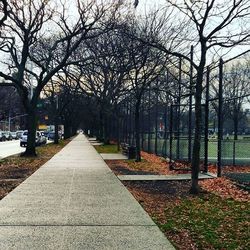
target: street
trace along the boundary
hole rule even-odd
[[[13,141],[8,141],[0,142],[0,159],[4,158],[11,155],[20,153],[26,150],[24,149],[26,148],[20,147],[20,141],[18,140],[11,140]]]

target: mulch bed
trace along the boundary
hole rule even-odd
[[[161,157],[151,154],[145,152],[141,152],[143,158],[143,162],[136,162],[133,160],[107,160],[106,162],[113,172],[117,175],[148,175],[152,174],[159,175],[173,175],[185,173],[192,173],[187,170],[183,170],[185,168],[184,163],[180,162],[176,165],[182,170],[171,170],[169,164],[166,160]],[[233,179],[229,177],[231,172],[232,173],[249,175],[250,171],[250,166],[223,166],[223,177],[220,178],[210,179],[200,181],[200,184],[204,191],[210,192],[220,196],[224,198],[230,198],[241,201],[249,200],[250,197],[247,188],[243,189],[238,180]],[[208,171],[212,173],[216,173],[218,168],[214,165],[209,165]],[[243,187],[249,187],[249,183],[243,183],[246,185]],[[190,186],[189,187],[185,190],[189,190]]]
[[[116,175],[131,175],[129,174],[135,175],[140,174],[145,175],[154,174],[163,175],[174,174],[177,172],[175,171],[171,171],[169,168],[169,163],[164,159],[155,155],[146,153],[147,152],[141,152],[141,153],[143,160],[140,162],[136,162],[133,160],[107,160],[105,161],[112,170]]]
[[[105,160],[105,161],[116,175],[142,175],[159,174],[156,172],[150,171],[136,170],[132,168],[130,168],[127,163],[121,160]]]

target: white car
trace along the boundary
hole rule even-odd
[[[16,131],[17,138],[20,139],[24,131],[23,130],[20,130]]]
[[[22,147],[26,147],[27,145],[28,132],[29,131],[25,130],[22,135],[20,139],[20,146]],[[42,144],[42,136],[40,132],[38,130],[36,133],[36,139],[35,143],[37,147],[38,146]]]
[[[40,142],[41,140],[41,144],[46,144],[47,142],[47,138],[44,133],[44,132],[41,131],[40,134],[41,134],[41,138]]]
[[[10,132],[12,137],[12,139],[17,140],[18,139],[17,134],[16,132]]]
[[[1,131],[0,132],[0,141],[6,141],[6,137],[4,133]]]

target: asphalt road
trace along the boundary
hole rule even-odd
[[[11,155],[17,154],[22,152],[26,150],[25,149],[24,147],[20,147],[20,141],[18,140],[11,140],[13,141],[8,141],[0,142],[0,159],[7,157]]]

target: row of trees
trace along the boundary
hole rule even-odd
[[[99,4],[95,1],[76,1],[76,12],[72,18],[67,11],[70,7],[63,3],[59,6],[54,4],[53,1],[47,1],[41,0],[35,1],[22,1],[10,0],[7,5],[7,19],[1,26],[1,51],[5,60],[2,65],[2,69],[0,75],[5,81],[4,85],[14,85],[20,96],[28,118],[28,129],[29,133],[26,151],[24,155],[36,155],[35,148],[36,115],[37,109],[37,104],[41,91],[58,72],[68,65],[75,63],[80,60],[75,54],[80,44],[84,41],[92,39],[112,28],[113,22],[118,14],[118,10],[119,4],[112,3]]]
[[[155,93],[161,99],[165,99],[169,104],[179,102],[182,96],[191,96],[190,101],[195,100],[195,132],[192,157],[192,193],[198,193],[198,178],[200,159],[201,123],[202,115],[202,96],[204,88],[204,75],[207,65],[214,68],[223,52],[227,53],[238,45],[243,45],[249,43],[249,14],[250,5],[247,0],[230,1],[226,0],[223,5],[214,0],[194,1],[185,0],[178,3],[168,0],[163,9],[138,18],[132,9],[122,1],[106,2],[102,4],[98,1],[76,1],[75,6],[76,12],[70,13],[67,4],[54,5],[53,1],[22,1],[10,0],[7,4],[2,0],[2,10],[4,14],[1,23],[0,50],[4,57],[0,74],[3,80],[2,85],[14,85],[18,92],[28,116],[29,136],[25,155],[35,155],[35,138],[37,103],[42,91],[50,98],[53,105],[56,124],[59,117],[69,121],[69,130],[74,131],[81,121],[79,113],[88,117],[88,124],[95,124],[100,136],[108,143],[111,119],[115,119],[120,125],[120,109],[130,101],[135,108],[134,116],[137,160],[140,161],[140,120],[141,104],[147,92],[150,102],[150,94]],[[56,98],[61,100],[59,106],[55,104]],[[141,1],[135,1],[134,6],[138,5]],[[67,105],[73,101],[75,105]],[[71,123],[77,120],[76,124]]]

